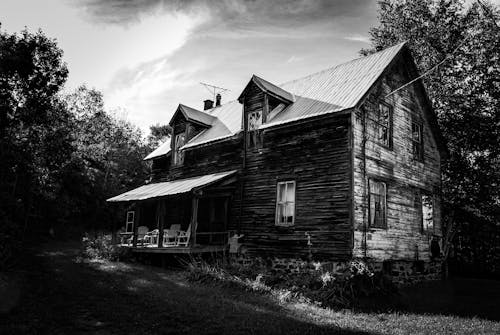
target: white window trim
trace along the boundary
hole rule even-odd
[[[182,165],[182,163],[178,161],[181,154],[181,153],[179,149],[181,146],[185,144],[185,134],[186,133],[182,132],[175,135],[174,136],[173,158],[173,165],[177,166]],[[178,140],[180,136],[184,136],[184,142],[183,144],[179,146],[178,144]]]
[[[128,232],[133,232],[134,230],[135,212],[136,211],[127,211],[126,216],[126,222],[125,231]],[[129,215],[130,213],[132,217],[130,221],[129,219]],[[129,225],[133,226],[131,230],[129,230]]]
[[[277,183],[276,190],[276,199],[275,220],[275,224],[276,226],[287,227],[294,226],[295,222],[296,212],[296,194],[297,190],[296,185],[296,181],[294,180],[287,180],[285,181],[281,181]],[[280,205],[284,205],[286,211],[286,205],[287,203],[291,203],[291,201],[280,202],[278,198],[279,190],[280,185],[282,185],[285,184],[285,195],[287,194],[288,184],[293,184],[294,186],[293,203],[293,212],[294,214],[292,218],[292,222],[290,223],[281,223],[279,220],[279,209]]]
[[[249,132],[252,132],[258,130],[259,128],[263,123],[263,111],[261,110],[255,110],[257,111],[248,112],[247,117],[247,128]],[[254,129],[250,129],[250,116],[253,115],[258,114],[256,113],[260,113],[260,124],[257,125]]]

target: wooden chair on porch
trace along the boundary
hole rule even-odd
[[[191,233],[191,224],[190,224],[187,229],[186,231],[180,231],[176,239],[176,245],[178,246],[182,246],[187,247],[189,244]]]
[[[160,230],[156,229],[155,230],[147,232],[147,233],[144,237],[144,243],[150,245],[154,245],[158,243],[158,239],[159,231]]]
[[[137,242],[138,246],[139,244],[143,245],[144,243],[144,239],[146,235],[149,230],[147,226],[139,226],[137,229]],[[133,240],[134,237],[132,236],[128,241],[129,245],[132,244]]]
[[[177,244],[177,237],[180,231],[180,224],[174,224],[170,226],[170,229],[165,229],[164,231],[163,242],[163,246],[168,247],[176,246]]]

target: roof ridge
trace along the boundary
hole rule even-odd
[[[225,103],[218,106],[216,106],[208,110],[204,111],[205,112],[208,114],[212,115],[213,117],[212,112],[213,112],[218,108],[228,105],[231,103],[238,102],[236,99],[235,100],[231,100]],[[213,116],[216,117],[218,116]]]
[[[393,49],[400,48],[407,42],[405,41],[402,42],[394,45],[366,56],[362,56],[333,66],[308,75],[285,82],[278,85],[281,88],[286,85],[316,76],[323,73],[331,71],[336,68],[355,62],[369,58],[376,55]]]

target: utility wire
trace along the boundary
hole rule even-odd
[[[421,75],[415,78],[407,83],[392,91],[385,96],[386,98],[406,87],[426,76],[432,72],[449,59],[465,42],[471,35],[470,35],[463,40],[461,42],[452,52],[448,54],[438,63]]]
[[[435,70],[446,61],[451,58],[451,57],[469,38],[473,35],[469,35],[461,41],[457,47],[450,53],[445,56],[441,61],[421,75],[389,93],[385,96],[386,98],[406,87],[426,76]],[[500,28],[495,21],[494,16],[485,4],[483,4],[481,0],[477,0],[486,16],[489,16],[493,23],[496,27]]]

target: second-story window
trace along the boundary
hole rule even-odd
[[[388,104],[380,102],[378,108],[377,116],[375,120],[377,131],[376,135],[379,143],[387,147],[392,148],[392,108]]]
[[[258,142],[258,133],[257,131],[261,124],[262,126],[262,111],[258,110],[259,111],[253,111],[248,113],[247,119],[248,139],[247,144],[249,148],[257,146]]]
[[[173,160],[173,164],[176,165],[182,165],[184,160],[184,152],[179,149],[185,144],[185,136],[184,132],[179,134],[175,135],[174,141]]]
[[[423,159],[423,136],[422,138],[423,132],[423,128],[421,123],[413,121],[412,124],[412,150],[413,158],[416,160],[422,161]]]

